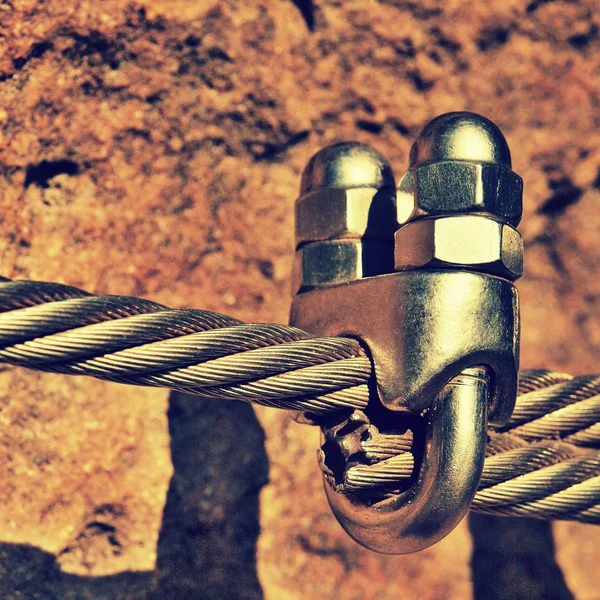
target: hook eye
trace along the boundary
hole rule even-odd
[[[345,531],[361,545],[378,552],[389,554],[403,554],[415,552],[431,546],[449,533],[464,517],[478,488],[482,472],[487,441],[487,413],[489,397],[489,380],[484,367],[467,368],[448,383],[436,398],[428,412],[423,457],[417,479],[409,490],[376,503],[369,504],[364,498],[338,492],[325,480],[325,490],[332,510]]]

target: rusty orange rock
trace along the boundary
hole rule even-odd
[[[400,175],[414,135],[425,121],[447,110],[472,110],[493,119],[505,133],[512,149],[514,168],[525,180],[525,211],[521,227],[526,242],[526,274],[521,283],[524,367],[548,366],[577,374],[598,371],[600,311],[598,217],[600,154],[598,147],[599,25],[595,2],[491,1],[360,2],[258,1],[254,3],[174,0],[0,1],[0,209],[3,219],[0,254],[3,275],[63,282],[100,293],[140,295],[173,306],[190,306],[228,313],[245,320],[286,322],[293,250],[293,207],[303,166],[316,149],[337,140],[354,139],[371,144],[386,155]],[[473,544],[483,552],[480,535],[473,540],[466,523],[441,544],[418,556],[386,558],[361,549],[343,534],[328,511],[314,456],[318,434],[271,410],[256,411],[266,437],[247,406],[219,415],[224,439],[209,446],[197,442],[215,409],[172,398],[167,419],[167,392],[6,370],[0,409],[0,598],[68,598],[236,597],[255,598],[461,598],[487,597],[471,580],[498,579],[523,558],[505,545],[485,547],[494,560],[469,566]],[[598,532],[594,527],[556,524],[556,547],[565,582],[553,559],[550,534],[527,533],[540,543],[523,546],[557,576],[550,580],[557,597],[594,598],[598,587]],[[225,468],[234,437],[249,466],[240,488],[230,489]],[[541,573],[520,574],[520,590],[547,590]],[[264,485],[268,455],[269,483]]]

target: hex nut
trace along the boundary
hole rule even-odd
[[[344,283],[365,277],[393,272],[393,245],[371,241],[349,240],[336,240],[307,244],[296,251],[293,271],[292,284],[294,294],[316,288]]]
[[[408,171],[399,182],[397,193],[397,214],[399,223],[404,224],[417,218],[450,214],[479,212],[495,217],[517,226],[522,216],[522,204],[523,182],[520,176],[507,167],[499,164],[458,161],[442,161],[417,167]]]
[[[358,239],[365,238],[387,240],[391,245],[394,233],[397,228],[394,190],[390,186],[377,189],[368,187],[347,189],[335,188],[321,188],[300,197],[296,204],[296,247],[312,242],[339,239]]]
[[[397,271],[426,268],[437,269],[445,269],[452,268],[474,270],[499,276],[513,281],[521,276],[523,271],[523,241],[518,231],[510,225],[480,215],[461,215],[457,216],[425,218],[410,222],[399,229],[395,236],[395,267]]]

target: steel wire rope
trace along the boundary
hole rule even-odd
[[[600,401],[600,376],[574,376],[546,370],[532,370],[522,372],[517,401],[512,418],[505,427],[490,430],[484,469],[479,489],[472,504],[472,509],[491,514],[600,523]],[[334,483],[342,492],[380,496],[408,487],[414,476],[415,460],[411,453],[412,435],[408,432],[403,435],[379,433],[363,442],[362,449],[370,464],[348,465],[341,482]]]
[[[372,364],[357,341],[349,338],[318,338],[288,325],[244,324],[236,319],[208,311],[169,308],[147,300],[122,296],[95,296],[81,290],[60,284],[9,280],[0,277],[0,362],[43,371],[90,376],[113,381],[183,390],[207,398],[237,399],[279,408],[311,412],[317,418],[367,408]],[[482,512],[600,523],[600,376],[577,377],[545,370],[523,371],[516,407],[509,424],[500,430],[491,430],[482,481],[471,508]],[[369,462],[347,467],[341,487],[345,492],[375,495],[409,486],[415,471],[411,432],[403,435],[382,433],[363,442],[363,451]]]

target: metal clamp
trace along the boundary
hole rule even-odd
[[[389,411],[425,415],[427,425],[421,467],[412,488],[377,502],[339,492],[324,483],[332,511],[349,534],[364,546],[383,553],[407,553],[423,549],[445,536],[463,518],[478,487],[485,454],[487,419],[499,424],[509,419],[516,398],[519,342],[518,294],[511,281],[521,275],[523,246],[516,228],[521,214],[522,181],[511,169],[509,148],[497,127],[485,118],[468,113],[449,113],[429,122],[412,147],[409,172],[402,178],[396,195],[388,162],[370,147],[354,143],[334,145],[316,154],[306,169],[297,208],[297,257],[295,278],[297,293],[292,306],[290,323],[315,334],[353,336],[362,342],[372,357],[375,374],[374,399]]]

